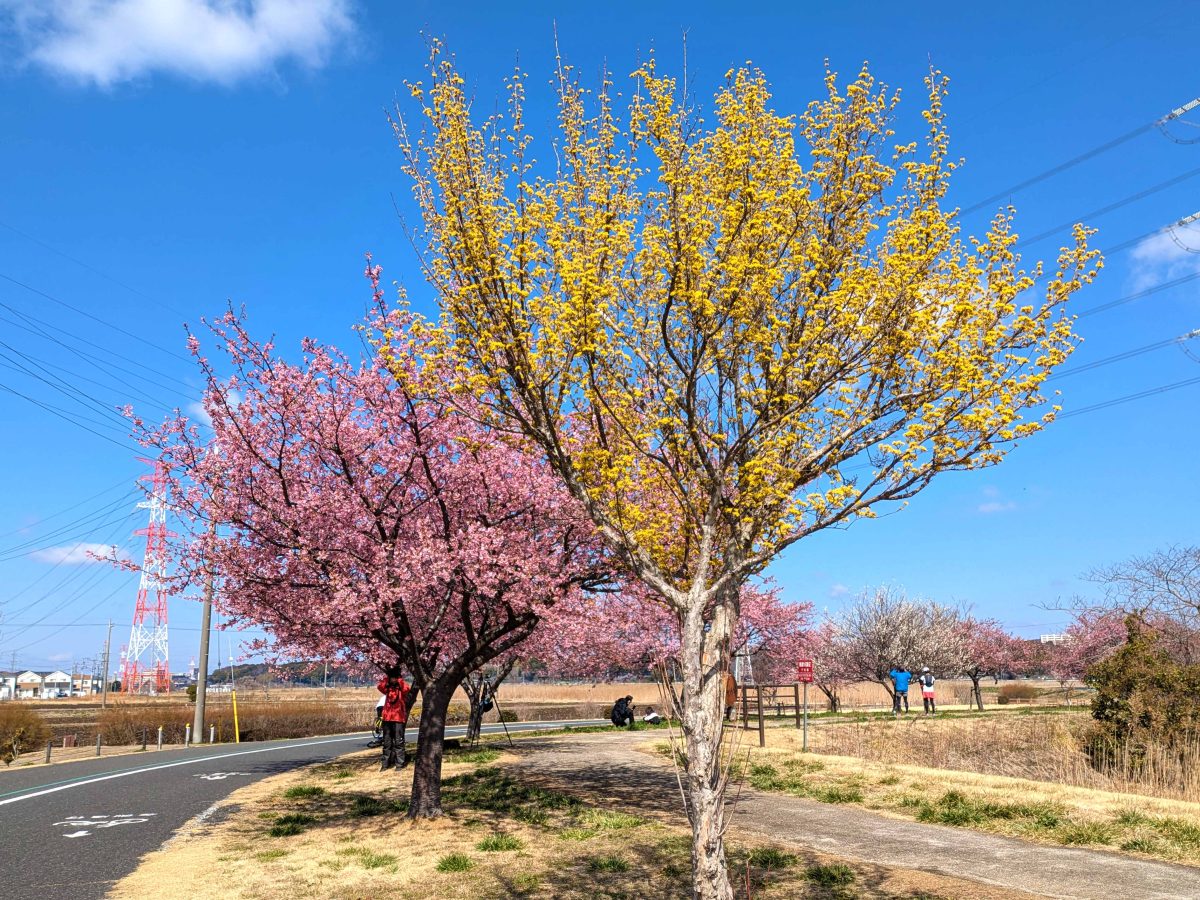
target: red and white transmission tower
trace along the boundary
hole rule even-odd
[[[138,503],[138,507],[150,509],[149,527],[135,531],[135,535],[145,535],[147,539],[136,604],[129,642],[123,654],[121,677],[122,693],[168,693],[171,686],[168,658],[167,593],[164,585],[166,570],[166,539],[174,535],[166,530],[166,473],[161,462],[155,460],[153,474],[140,479],[151,483],[150,499]]]

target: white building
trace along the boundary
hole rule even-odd
[[[37,672],[28,670],[17,676],[17,699],[48,698],[65,697],[70,695],[72,684],[71,675],[60,670],[49,672]]]
[[[9,672],[0,672],[0,701],[14,699],[14,695],[16,690],[16,681],[17,673]]]
[[[1060,645],[1066,642],[1068,636],[1059,632],[1054,634],[1045,634],[1040,636],[1040,643],[1045,644]]]

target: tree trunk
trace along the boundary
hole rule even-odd
[[[983,708],[980,685],[980,675],[976,674],[974,675],[970,675],[973,686],[974,699],[978,710],[982,712]]]
[[[731,627],[727,610],[719,604],[709,632],[705,634],[702,613],[704,603],[695,603],[683,622],[680,657],[683,677],[681,721],[687,761],[684,783],[692,834],[693,896],[696,900],[733,900],[734,894],[728,875],[723,843],[725,782],[721,759],[722,713],[727,640]]]
[[[439,817],[442,813],[440,802],[442,761],[447,711],[451,697],[457,685],[444,678],[427,684],[422,692],[422,701],[417,752],[414,767],[412,792],[407,815],[411,819]]]

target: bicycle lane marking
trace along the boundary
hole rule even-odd
[[[161,764],[127,769],[96,776],[83,776],[35,789],[22,789],[10,792],[6,799],[0,799],[0,806],[77,787],[136,774],[182,766],[221,760],[230,757],[272,752],[280,750],[296,749],[362,740],[363,734],[296,744],[285,744],[251,750],[240,751]]]

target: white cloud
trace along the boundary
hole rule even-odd
[[[839,583],[835,583],[829,590],[829,598],[837,598],[845,596],[850,593],[849,589],[846,585]]]
[[[1140,290],[1163,281],[1200,271],[1200,224],[1182,228],[1176,227],[1163,230],[1141,241],[1132,251],[1133,271],[1133,289]]]
[[[1016,501],[1006,501],[992,500],[978,505],[977,511],[982,514],[993,514],[1015,510],[1017,507]]]
[[[266,71],[286,59],[311,67],[320,66],[353,30],[348,0],[0,0],[0,26],[7,23],[15,34],[24,60],[69,78],[106,87],[160,71],[196,80],[227,84]]]
[[[73,564],[86,564],[103,563],[107,564],[106,560],[99,560],[93,557],[98,556],[109,558],[118,557],[118,551],[116,547],[97,543],[78,543],[78,544],[46,548],[35,551],[31,554],[32,558],[43,562]]]

